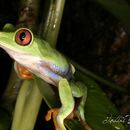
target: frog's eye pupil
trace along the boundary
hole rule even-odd
[[[24,40],[26,36],[25,32],[22,32],[19,36],[19,38],[22,42]]]
[[[16,43],[20,45],[25,46],[30,44],[32,40],[32,34],[29,30],[25,28],[22,28],[17,31],[16,32],[15,39]]]

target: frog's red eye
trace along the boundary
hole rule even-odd
[[[16,43],[20,45],[25,46],[30,44],[32,40],[32,36],[31,32],[27,29],[25,28],[21,28],[23,29],[19,29],[16,33],[15,38]]]

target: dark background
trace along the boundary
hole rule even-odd
[[[129,86],[130,82],[130,56],[129,35],[118,19],[117,19],[111,14],[98,4],[93,1],[89,0],[66,0],[66,4],[65,7],[62,21],[57,44],[57,49],[72,59],[86,68],[99,75],[121,86],[130,90]],[[9,22],[15,25],[17,23],[19,2],[18,0],[0,0],[0,28],[1,30],[4,24]],[[116,91],[111,89],[106,86],[104,88],[101,83],[102,88],[107,94],[108,96],[121,112],[125,114],[130,112],[130,100],[129,96]],[[0,74],[1,78],[0,83],[0,94],[2,94],[7,83],[9,77],[12,61],[8,55],[0,48]],[[47,127],[41,124],[46,124],[42,122],[43,116],[39,116],[39,120],[37,124],[37,128],[47,128],[51,125],[46,122]],[[41,111],[39,115],[44,115],[47,110],[47,105],[45,108],[45,103],[41,105],[46,109]]]

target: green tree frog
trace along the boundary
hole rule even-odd
[[[73,111],[75,106],[75,102],[74,97],[81,98],[77,111],[78,111],[80,115],[82,120],[85,121],[84,112],[84,107],[87,95],[87,91],[85,86],[82,84],[78,82],[74,83],[72,80],[73,78],[74,68],[66,59],[63,55],[51,47],[48,43],[41,39],[33,35],[33,34],[29,29],[25,28],[21,28],[13,32],[0,32],[0,47],[4,49],[19,65],[15,67],[19,73],[20,76],[24,78],[30,78],[32,77],[31,73],[39,77],[48,83],[58,87],[60,99],[62,105],[61,108],[57,109],[51,109],[48,113],[46,117],[46,120],[50,120],[48,119],[51,118],[51,114],[53,115],[55,127],[56,130],[66,130],[65,126],[64,125],[64,119],[68,117]]]

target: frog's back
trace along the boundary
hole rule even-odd
[[[42,41],[36,43],[40,43],[38,45],[39,49],[42,54],[42,56],[43,62],[47,62],[47,63],[51,69],[55,72],[60,74],[61,75],[68,75],[66,74],[70,73],[71,66],[70,65],[66,58],[59,52],[55,49],[50,46],[49,43],[45,42],[47,41],[41,40]]]

